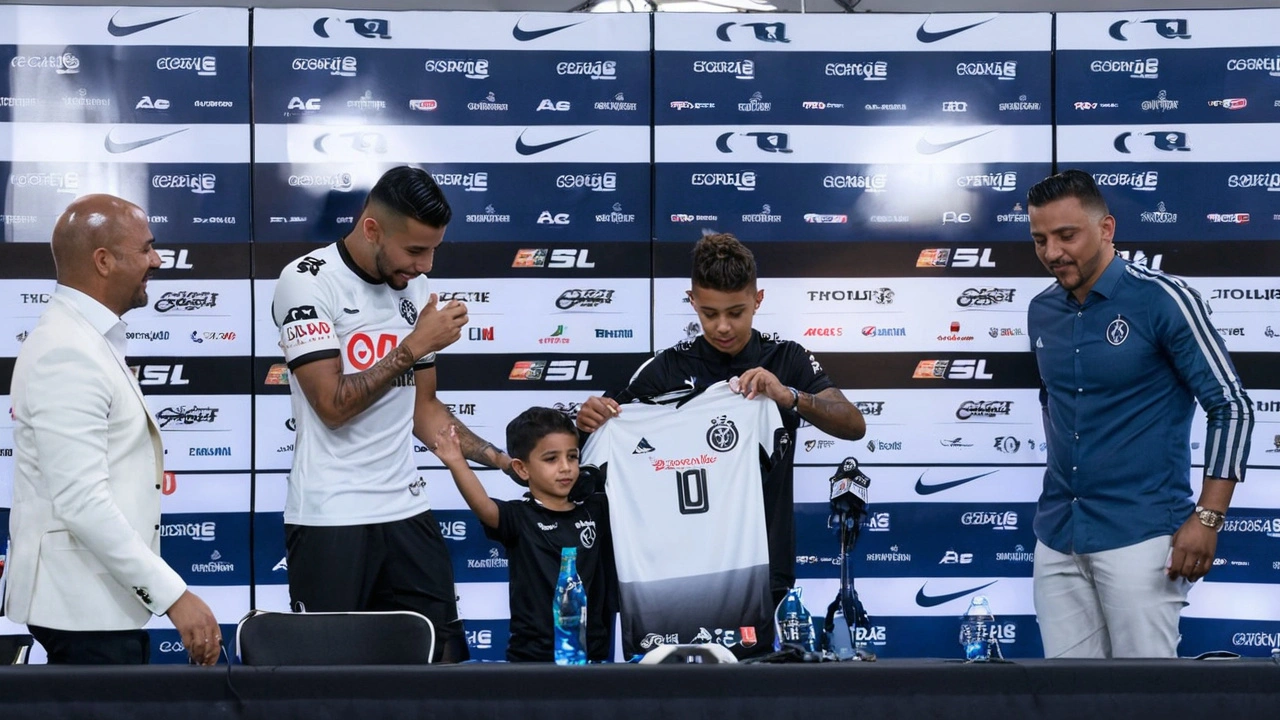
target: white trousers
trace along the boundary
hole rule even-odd
[[[1192,583],[1182,578],[1170,581],[1164,573],[1173,537],[1167,534],[1125,547],[1089,554],[1062,554],[1037,541],[1034,559],[1034,600],[1046,658],[1176,658],[1179,639],[1179,617]]]

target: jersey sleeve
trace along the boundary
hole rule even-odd
[[[421,313],[426,309],[430,301],[431,294],[429,282],[427,276],[420,276],[414,280],[416,284],[414,298],[416,305],[416,312]],[[436,364],[436,352],[431,352],[416,361],[412,367],[413,372],[434,368]]]
[[[506,547],[510,547],[518,543],[519,533],[519,517],[520,509],[517,502],[493,499],[499,511],[499,518],[497,527],[484,527],[485,536],[493,540],[501,543]]]
[[[280,342],[288,367],[292,370],[313,361],[340,356],[340,341],[334,325],[333,304],[322,280],[307,270],[288,265],[276,285],[272,306],[273,319],[280,331]]]
[[[788,383],[800,391],[812,394],[816,394],[835,385],[812,353],[798,343],[790,342],[787,354],[789,374],[794,373],[795,378],[792,382]]]
[[[788,437],[787,432],[775,403],[767,398],[763,398],[762,402],[764,406],[757,419],[758,424],[757,435],[760,440],[760,453],[762,464],[766,470],[771,470],[780,460],[786,449],[784,438]]]

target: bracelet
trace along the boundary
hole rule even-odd
[[[798,406],[800,398],[800,393],[793,387],[788,387],[793,399],[790,409],[792,411],[798,412]]]

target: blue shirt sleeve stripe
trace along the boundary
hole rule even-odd
[[[1208,477],[1243,480],[1253,421],[1251,404],[1227,355],[1224,344],[1209,321],[1207,309],[1201,299],[1180,280],[1134,268],[1133,275],[1140,279],[1153,281],[1172,298],[1200,351],[1198,355],[1175,359],[1185,361],[1189,364],[1204,363],[1211,371],[1216,384],[1202,384],[1191,388],[1209,417],[1206,441],[1205,472]]]

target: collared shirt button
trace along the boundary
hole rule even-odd
[[[1079,441],[1079,435],[1080,434],[1076,433],[1074,435],[1075,440]]]
[[[1076,348],[1075,351],[1076,354],[1080,353],[1080,349],[1078,348]]]
[[[1077,470],[1077,466],[1073,466],[1072,469],[1073,472],[1076,472]]]
[[[1082,311],[1078,311],[1077,314],[1078,317],[1082,317],[1083,314]]]
[[[1079,393],[1083,393],[1083,388],[1078,388],[1077,391]]]
[[[158,524],[157,523],[154,527],[154,529],[158,530],[160,529],[160,525]]]

